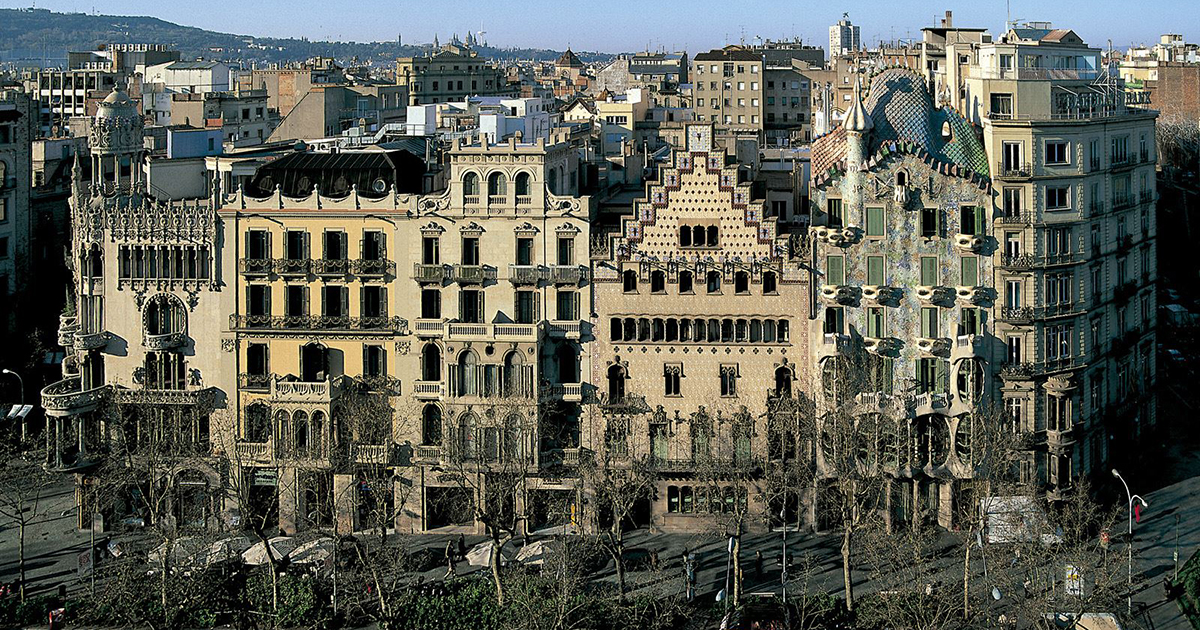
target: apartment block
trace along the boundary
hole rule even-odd
[[[416,105],[465,100],[471,96],[487,96],[516,95],[508,87],[504,72],[474,51],[464,46],[449,44],[426,56],[402,58],[397,60],[396,75],[397,84],[407,89],[408,105]]]

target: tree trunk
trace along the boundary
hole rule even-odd
[[[25,547],[25,534],[26,524],[23,518],[19,521],[19,547],[18,551],[19,557],[19,599],[24,604],[26,597],[26,570]],[[18,511],[22,508],[18,503]]]
[[[613,537],[614,543],[611,550],[617,571],[618,583],[619,602],[624,604],[626,593],[626,577],[625,566],[623,560],[623,531],[618,520],[614,526],[615,533]]]
[[[964,560],[963,605],[963,617],[964,621],[969,618],[969,594],[970,564],[971,550],[970,539],[968,538],[965,551]]]
[[[853,591],[851,571],[851,539],[853,531],[853,527],[847,520],[844,530],[841,552],[843,568],[844,587],[846,607],[848,611],[853,611]]]
[[[742,589],[742,572],[740,562],[740,535],[734,536],[733,551],[733,586],[732,588],[733,604],[736,608],[740,603],[740,597]]]
[[[493,580],[496,590],[497,604],[503,606],[505,598],[504,588],[501,580],[500,561],[500,554],[503,543],[497,538],[493,537],[492,546],[493,544],[493,552],[489,563]]]

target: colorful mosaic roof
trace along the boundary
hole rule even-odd
[[[978,129],[957,111],[935,105],[923,77],[906,68],[888,68],[873,76],[863,105],[874,123],[868,141],[867,157],[877,154],[883,146],[929,155],[936,161],[956,167],[953,171],[986,179],[990,177],[987,155]],[[841,125],[831,133],[814,140],[812,147],[812,171],[815,179],[822,179],[833,171],[845,171],[846,141],[845,129]]]

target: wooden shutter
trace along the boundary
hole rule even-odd
[[[339,314],[340,316],[344,317],[348,316],[349,311],[348,304],[348,293],[349,295],[348,287],[337,287],[336,290],[339,296],[341,308]]]

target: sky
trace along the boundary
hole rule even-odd
[[[443,43],[453,35],[484,29],[490,45],[615,52],[661,48],[697,52],[741,41],[752,43],[756,36],[773,39],[799,37],[807,43],[828,47],[828,28],[845,12],[861,28],[863,44],[919,37],[921,28],[934,25],[947,9],[954,11],[954,25],[986,28],[998,36],[1008,19],[1051,22],[1057,27],[1073,28],[1087,43],[1105,48],[1109,39],[1119,49],[1135,43],[1153,44],[1165,32],[1182,33],[1188,41],[1200,40],[1200,8],[1194,0],[1007,0],[948,2],[944,0],[678,0],[671,2],[663,0],[382,0],[357,2],[298,0],[38,0],[36,7],[65,12],[94,12],[115,15],[148,15],[183,25],[244,35],[361,41],[395,40],[400,35],[405,43],[428,43],[437,35]],[[0,7],[27,7],[31,4],[0,0]]]

